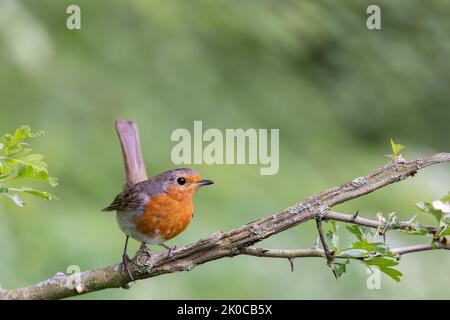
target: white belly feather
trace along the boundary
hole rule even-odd
[[[152,237],[148,237],[142,234],[137,230],[136,225],[133,220],[139,214],[132,212],[116,212],[116,219],[120,228],[125,234],[138,241],[146,243],[152,245],[158,245],[164,243],[166,240],[159,235],[159,230],[156,230],[156,235]]]

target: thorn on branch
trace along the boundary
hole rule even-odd
[[[358,217],[359,212],[359,208],[354,214],[352,217],[353,221],[354,220]]]
[[[291,268],[291,272],[295,271],[294,270],[294,258],[288,258],[288,260],[290,263]]]

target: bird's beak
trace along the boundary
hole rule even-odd
[[[214,184],[214,182],[212,180],[202,179],[196,183],[200,186],[204,186]]]

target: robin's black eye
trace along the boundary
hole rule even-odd
[[[182,177],[181,177],[177,179],[177,183],[180,185],[182,185],[186,184],[186,179]]]

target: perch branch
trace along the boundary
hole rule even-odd
[[[213,260],[240,255],[243,249],[269,237],[294,227],[316,217],[318,212],[323,212],[336,205],[367,194],[376,190],[405,179],[416,174],[418,170],[442,162],[450,161],[450,153],[440,153],[421,159],[410,161],[398,160],[390,162],[382,168],[378,169],[366,176],[357,178],[351,181],[319,193],[293,206],[274,214],[246,224],[236,229],[226,232],[219,231],[214,233],[209,237],[174,251],[170,257],[166,255],[150,255],[146,252],[138,252],[133,259],[132,271],[135,279],[144,279],[169,273],[192,270],[194,267]],[[0,299],[59,299],[78,295],[110,288],[121,288],[130,281],[130,277],[122,271],[121,264],[116,264],[111,266],[85,271],[78,275],[80,280],[76,287],[67,286],[73,276],[60,273],[40,283],[21,288],[0,291]],[[413,252],[409,249],[400,253]],[[332,215],[328,215],[328,219],[334,219]],[[146,168],[141,165],[136,166],[140,168]],[[359,223],[356,219],[351,223]]]

